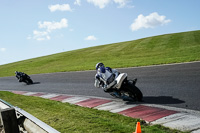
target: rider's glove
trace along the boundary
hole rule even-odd
[[[100,80],[100,76],[98,75],[97,74],[95,78],[99,80]]]

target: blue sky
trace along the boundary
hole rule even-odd
[[[133,40],[158,35],[196,30],[200,30],[200,1],[198,0],[0,0],[0,36],[1,34],[0,43],[0,65],[27,59],[58,53],[71,50],[94,46],[120,42]]]

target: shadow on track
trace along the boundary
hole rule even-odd
[[[156,96],[158,97],[154,96],[146,96],[148,97],[144,97],[143,100],[144,103],[153,104],[178,104],[185,103],[185,101],[175,98],[174,98],[171,96]]]
[[[174,98],[171,96],[145,96],[147,97],[143,97],[143,101],[139,103],[148,104],[180,104],[185,103],[185,101],[177,99],[178,98]],[[130,101],[126,102],[126,104],[135,104],[135,102],[133,101]]]
[[[40,82],[33,82],[32,84],[28,84],[24,83],[24,85],[29,85],[40,84]]]
[[[40,82],[33,82],[33,84],[40,84]]]

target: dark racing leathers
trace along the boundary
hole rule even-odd
[[[16,72],[16,76],[19,82],[22,82],[24,80],[23,77],[30,77],[28,75],[22,72]]]

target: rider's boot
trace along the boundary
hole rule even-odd
[[[113,92],[113,93],[116,97],[120,98],[122,96],[116,91]]]
[[[124,101],[132,101],[133,99],[128,96],[123,94],[121,97],[123,100]]]

